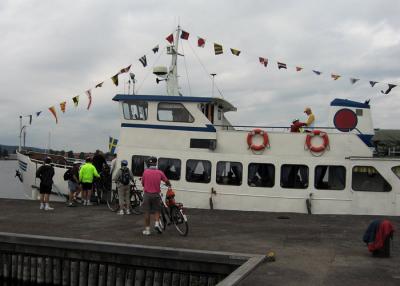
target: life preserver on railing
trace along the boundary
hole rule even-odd
[[[263,150],[267,147],[269,147],[269,140],[267,132],[257,128],[258,129],[254,129],[248,133],[247,138],[247,143],[249,148],[254,151],[259,151]],[[259,135],[263,137],[263,143],[261,144],[253,144],[253,137],[257,135]]]
[[[305,143],[307,147],[311,152],[318,153],[325,151],[329,146],[329,139],[327,133],[319,130],[313,130],[312,132],[308,133],[306,139],[306,143]],[[313,146],[311,142],[314,136],[319,136],[323,139],[323,143],[321,145],[317,146]]]

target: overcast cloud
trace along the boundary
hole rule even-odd
[[[119,122],[118,105],[110,99],[116,94],[126,92],[126,77],[120,77],[120,87],[113,86],[110,77],[127,65],[133,64],[132,71],[137,75],[139,94],[164,94],[165,84],[155,85],[155,76],[151,74],[151,66],[169,64],[169,58],[152,54],[151,50],[155,45],[166,46],[165,37],[174,31],[179,19],[182,28],[190,33],[189,41],[183,43],[186,65],[183,60],[179,66],[181,91],[184,95],[211,96],[212,83],[207,73],[217,73],[215,80],[224,97],[238,107],[238,112],[226,115],[234,125],[255,124],[278,126],[288,126],[293,118],[304,118],[303,107],[312,106],[317,118],[317,125],[326,125],[329,102],[338,97],[361,101],[371,99],[374,127],[396,129],[400,120],[400,87],[395,88],[389,95],[381,95],[379,90],[388,88],[383,84],[370,88],[368,80],[400,84],[400,1],[378,1],[367,0],[351,1],[176,1],[89,0],[83,1],[33,0],[1,0],[0,5],[0,91],[0,119],[1,125],[0,144],[18,144],[19,116],[44,111],[27,129],[27,145],[46,148],[50,131],[52,148],[79,151],[92,151],[99,148],[106,151],[109,136],[119,137]],[[104,88],[93,90],[93,103],[90,110],[86,111],[87,99],[83,92],[105,79]],[[212,42],[222,43],[225,53],[220,56],[214,56]],[[47,108],[56,105],[60,124],[55,123]],[[206,47],[202,49],[195,47],[197,35],[207,39]],[[266,70],[258,62],[258,56],[269,58],[270,62]],[[145,53],[148,57],[149,66],[144,69],[138,60]],[[71,97],[79,94],[81,99],[78,109],[73,108]],[[289,70],[277,70],[276,60],[288,63]],[[67,100],[67,113],[61,114],[58,103]],[[230,54],[229,47],[243,51],[238,58]],[[353,87],[349,82],[349,76],[362,79]],[[330,77],[331,71],[344,77],[334,82]],[[311,73],[312,69],[323,71],[321,77]],[[300,73],[294,70],[296,64],[306,69]],[[204,69],[196,57],[201,59]]]

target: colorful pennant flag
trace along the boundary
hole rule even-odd
[[[120,73],[125,73],[129,72],[129,71],[131,67],[131,65],[127,66],[127,67],[120,70]]]
[[[78,107],[79,101],[79,95],[76,96],[72,98],[75,108],[76,107]]]
[[[139,60],[143,65],[145,68],[147,66],[147,62],[146,55],[144,55],[144,56],[139,59]]]
[[[315,70],[311,70],[317,75],[321,75],[322,73],[322,72]]]
[[[49,107],[49,111],[52,113],[56,120],[56,124],[58,124],[58,120],[55,107],[54,106],[50,106],[52,107]]]
[[[65,113],[66,107],[66,101],[60,103],[60,108],[63,113]]]
[[[112,154],[116,153],[115,152],[116,147],[118,143],[118,139],[110,137],[109,138],[109,152]]]
[[[388,84],[388,89],[385,91],[381,90],[381,93],[384,94],[389,94],[391,90],[397,86],[397,85],[392,84]]]
[[[200,47],[204,48],[205,46],[205,39],[204,39],[200,37],[198,37],[198,47]]]
[[[277,62],[278,68],[279,69],[283,68],[286,69],[287,69],[287,65],[285,63]]]
[[[220,45],[216,43],[214,43],[214,47],[215,55],[218,55],[223,54],[223,49],[222,45]]]
[[[373,81],[369,81],[369,82],[372,88],[373,87],[374,87],[375,84],[379,82]]]
[[[32,115],[28,115],[29,117],[29,123],[31,126],[32,120]]]
[[[351,85],[352,84],[354,84],[358,81],[360,80],[356,78],[350,78]]]
[[[87,109],[88,111],[90,107],[92,102],[91,90],[90,89],[86,91],[85,92],[88,97],[89,102],[88,103]]]
[[[117,87],[118,85],[118,77],[119,73],[118,73],[113,76],[111,78],[113,82]]]
[[[298,66],[296,66],[296,71],[298,72],[303,70],[303,68]]]
[[[156,46],[152,49],[152,50],[154,54],[158,52],[159,50],[159,45],[158,45]]]
[[[338,80],[341,76],[340,75],[332,74],[331,73],[331,77],[335,80]]]
[[[189,36],[189,33],[185,31],[183,31],[182,29],[180,38],[186,40],[188,40]]]
[[[98,83],[95,87],[95,88],[99,88],[102,87],[102,86],[104,82],[100,82],[102,83]]]
[[[259,62],[263,65],[265,66],[263,67],[267,67],[268,63],[268,59],[267,58],[259,57]]]
[[[36,117],[37,117],[43,112],[41,111],[37,112],[36,113]]]
[[[241,52],[242,51],[238,50],[232,48],[230,49],[233,55],[238,56],[239,56]]]
[[[170,34],[170,35],[166,37],[166,39],[171,45],[173,43],[174,39],[173,34]]]

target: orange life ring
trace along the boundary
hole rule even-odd
[[[329,145],[329,139],[327,133],[319,130],[313,130],[312,132],[307,134],[306,141],[306,145],[308,149],[312,152],[319,153],[325,151],[326,149]],[[311,143],[311,141],[314,136],[318,136],[322,137],[323,141],[322,145],[317,146],[313,146]]]
[[[260,151],[265,149],[265,147],[269,146],[269,141],[267,132],[260,129],[254,129],[248,133],[247,138],[247,143],[249,148],[254,151]],[[259,135],[263,136],[263,143],[258,145],[254,144],[253,143],[253,137],[257,135]]]

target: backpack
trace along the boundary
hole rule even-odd
[[[72,174],[71,169],[69,169],[64,173],[63,177],[65,181],[67,181],[71,179],[72,179]]]
[[[122,171],[120,179],[121,184],[124,185],[129,185],[130,181],[130,176],[129,169],[127,168],[123,168],[125,169],[121,169]]]

